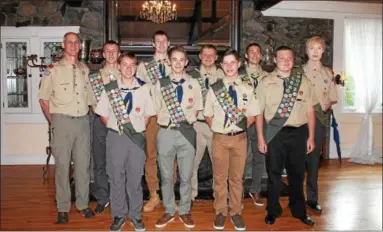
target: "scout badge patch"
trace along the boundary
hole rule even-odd
[[[220,105],[225,113],[227,120],[224,126],[225,129],[229,128],[233,123],[242,129],[246,129],[246,124],[244,126],[244,120],[247,124],[247,120],[246,117],[241,111],[235,104],[233,99],[230,95],[228,90],[225,86],[222,79],[220,80],[219,80],[211,86],[218,101]]]
[[[144,66],[151,81],[153,85],[155,84],[157,80],[161,79],[162,77],[159,67],[156,61],[153,59],[152,61],[148,62],[144,62]]]
[[[167,76],[166,78],[160,79],[160,88],[162,96],[167,108],[171,118],[171,125],[168,127],[180,127],[180,123],[186,121],[186,118],[180,103],[177,97],[176,90],[173,86],[169,78]]]
[[[89,75],[89,80],[91,84],[94,95],[96,98],[96,99],[98,103],[101,97],[102,92],[104,89],[104,84],[101,76],[99,72],[91,72]]]
[[[266,141],[268,144],[275,135],[276,135],[286,122],[290,116],[296,101],[298,94],[303,96],[303,91],[299,91],[302,82],[302,78],[303,72],[299,69],[292,69],[292,73],[290,78],[284,78],[284,87],[283,96],[281,101],[274,116],[266,126],[267,130],[265,130],[266,137]]]

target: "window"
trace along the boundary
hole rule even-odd
[[[382,110],[382,18],[346,18],[345,23],[345,66],[346,78],[347,76],[345,87],[343,90],[343,109],[347,111],[361,112],[362,113]]]

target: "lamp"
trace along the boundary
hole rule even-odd
[[[177,18],[176,5],[177,4],[172,4],[171,1],[163,0],[154,0],[150,1],[145,1],[141,8],[140,15],[141,18],[152,21],[156,23],[163,23]]]

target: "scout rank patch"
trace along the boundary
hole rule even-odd
[[[185,115],[182,109],[180,104],[177,99],[177,95],[174,87],[173,87],[171,83],[170,85],[162,86],[160,90],[163,97],[163,99],[166,105],[171,118],[171,123],[170,127],[180,127],[180,122],[185,121],[186,119]]]
[[[94,72],[90,74],[89,75],[89,80],[91,84],[93,92],[96,98],[96,99],[98,103],[101,97],[102,92],[104,89],[104,84],[101,75],[99,75],[99,72]]]
[[[150,62],[144,62],[144,66],[151,81],[153,85],[154,85],[157,81],[158,80],[162,78],[161,73],[159,69],[159,67],[156,61],[154,59]]]
[[[225,128],[229,128],[232,123],[237,124],[241,121],[244,116],[244,114],[239,110],[237,106],[235,106],[233,98],[230,95],[226,87],[224,86],[218,90],[214,92],[223,110],[224,111],[228,118],[226,125],[224,125]]]
[[[280,118],[288,118],[290,115],[296,100],[298,91],[301,83],[302,78],[301,76],[299,77],[292,77],[287,80],[286,81],[286,87],[285,85],[282,101],[278,107],[277,112]],[[303,96],[303,92],[298,92]]]

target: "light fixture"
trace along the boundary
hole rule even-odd
[[[145,1],[140,12],[140,17],[144,19],[152,21],[156,23],[163,23],[177,18],[176,5],[177,4],[172,4],[171,1],[163,0],[154,0],[150,1]]]

